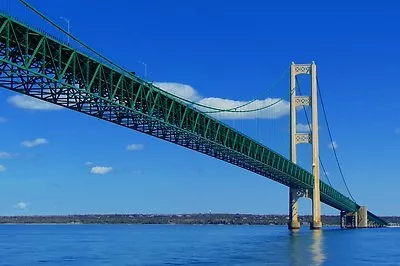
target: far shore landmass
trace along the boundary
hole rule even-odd
[[[0,224],[174,224],[203,225],[211,224],[218,225],[286,225],[288,220],[288,215],[266,215],[244,214],[85,214],[81,215],[40,215],[18,216],[0,216]],[[338,226],[340,218],[338,215],[321,215],[322,223],[327,226]],[[400,225],[400,216],[384,216],[383,219],[387,221],[390,225],[396,226]],[[299,216],[301,224],[308,225],[311,220],[311,214],[304,216]]]

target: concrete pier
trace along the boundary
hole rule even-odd
[[[289,230],[293,230],[300,229],[300,222],[298,216],[298,201],[299,197],[298,194],[298,190],[294,188],[289,188],[289,215],[288,228]]]
[[[352,212],[347,212],[341,211],[340,214],[340,224],[341,228],[368,228],[368,218],[367,207],[365,206],[361,206],[358,211]]]
[[[358,227],[361,228],[367,228],[368,226],[368,220],[367,207],[365,206],[361,206],[359,210],[359,214]]]
[[[346,212],[344,216],[344,227],[347,228],[357,228],[358,226],[357,212]]]
[[[345,221],[346,217],[346,212],[342,211],[340,211],[340,226],[342,229],[346,227],[346,219]]]

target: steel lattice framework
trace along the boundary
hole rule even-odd
[[[71,47],[42,32],[20,22],[5,14],[0,14],[0,87],[20,93],[80,112],[165,140],[225,161],[271,179],[285,185],[303,190],[312,190],[314,179],[312,174],[291,162],[286,158],[202,112],[191,107],[179,99],[132,74]],[[339,210],[346,211],[356,211],[360,206],[330,186],[320,181],[321,201]],[[386,222],[369,212],[368,219],[377,225],[386,225]]]

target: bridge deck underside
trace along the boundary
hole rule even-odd
[[[288,186],[312,190],[314,179],[312,174],[291,162],[279,154],[181,101],[172,95],[137,77],[101,59],[96,59],[60,42],[44,33],[34,29],[4,15],[0,15],[0,87],[1,87],[99,118],[185,147],[208,155],[238,166]],[[360,206],[333,188],[321,181],[321,201],[337,209],[345,211],[354,211]],[[369,219],[379,225],[386,222],[369,212]]]

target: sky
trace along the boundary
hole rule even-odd
[[[400,91],[398,77],[400,55],[399,6],[388,2],[384,5],[355,1],[329,4],[318,2],[246,1],[227,4],[223,1],[123,1],[68,0],[68,5],[59,1],[29,0],[33,5],[61,26],[67,29],[66,17],[70,22],[70,32],[91,47],[116,63],[167,90],[194,101],[226,109],[257,98],[248,108],[256,108],[283,98],[281,103],[264,111],[243,115],[219,114],[215,117],[284,155],[289,157],[289,78],[287,72],[291,63],[309,63],[314,60],[334,142],[330,142],[320,107],[320,154],[334,188],[347,195],[332,152],[334,144],[350,190],[357,202],[379,215],[400,215],[400,201],[397,195],[400,186],[398,156],[400,141]],[[0,94],[0,215],[105,213],[226,213],[286,214],[288,210],[288,188],[280,184],[237,167],[176,145],[76,112],[41,102],[1,89]],[[66,36],[54,29],[14,0],[5,0],[0,7],[18,19],[45,30],[64,41]],[[310,170],[311,147],[300,145],[298,164]],[[311,214],[311,200],[300,199],[300,214]],[[300,77],[303,93],[309,93],[309,76]],[[299,109],[299,131],[307,128],[303,112]],[[322,214],[338,214],[337,210],[323,205]]]

